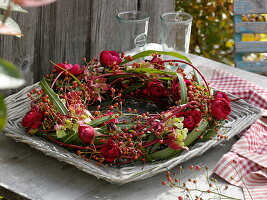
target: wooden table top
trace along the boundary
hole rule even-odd
[[[176,200],[179,194],[175,188],[166,187],[161,185],[161,182],[166,179],[165,174],[159,174],[153,177],[143,180],[122,185],[115,185],[96,178],[77,169],[70,165],[47,156],[33,149],[27,145],[15,142],[14,140],[4,136],[1,133],[0,140],[0,187],[8,189],[30,199],[39,200],[101,200],[125,200],[150,200],[161,199]],[[211,171],[223,154],[229,151],[236,138],[231,140],[209,150],[201,156],[190,160],[182,164],[186,169],[182,175],[182,180],[185,181],[189,178],[194,178],[193,174],[188,168],[189,165],[209,166]],[[255,83],[267,89],[267,78],[263,76],[252,73],[231,67],[221,63],[190,54],[189,57],[195,66],[202,65],[204,70],[216,67],[225,70],[242,78]],[[238,198],[243,198],[241,189],[231,186],[228,192]],[[223,180],[219,180],[219,184],[225,184]],[[171,172],[178,172],[177,167]],[[203,178],[197,174],[201,182]]]

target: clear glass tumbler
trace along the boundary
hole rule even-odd
[[[188,53],[189,51],[190,37],[191,33],[192,17],[190,14],[183,12],[171,12],[167,13],[163,13],[160,17],[161,21],[161,27],[160,31],[161,43],[163,46],[163,50],[166,51],[178,51]]]
[[[127,11],[116,14],[116,17],[119,23],[118,29],[119,28],[120,51],[128,51],[134,49],[142,51],[147,43],[147,36],[149,20],[149,15],[146,13],[139,11]]]

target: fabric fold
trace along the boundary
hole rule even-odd
[[[267,200],[267,124],[264,118],[253,124],[231,148],[230,152],[226,153],[219,161],[215,167],[214,172],[231,184],[238,186],[243,188],[244,196],[246,200],[250,199],[259,200]],[[220,90],[229,92],[262,109],[263,116],[266,116],[267,112],[267,90],[256,85],[246,80],[240,78],[222,70],[218,69],[214,69],[212,76],[209,80],[210,85]]]

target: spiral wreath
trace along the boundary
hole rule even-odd
[[[84,59],[86,65],[70,64],[66,63],[54,64],[52,72],[42,79],[40,83],[41,88],[33,89],[28,95],[31,100],[31,110],[22,118],[22,123],[28,134],[41,136],[76,153],[87,161],[95,160],[99,166],[103,163],[122,164],[133,162],[148,162],[178,156],[181,151],[188,150],[191,144],[213,138],[229,115],[231,111],[230,100],[224,92],[213,92],[197,68],[193,66],[187,58],[177,53],[171,52],[147,51],[139,53],[132,57],[112,51],[102,51],[99,61],[95,59],[88,62]],[[179,63],[184,63],[192,67],[192,73],[185,74],[183,69],[179,67]],[[162,60],[160,53],[177,57],[184,60]],[[137,62],[134,60],[151,55],[150,59]],[[167,70],[165,66],[176,66],[176,72]]]

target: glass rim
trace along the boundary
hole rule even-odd
[[[122,12],[121,12],[117,14],[116,13],[116,18],[121,21],[128,22],[140,22],[149,20],[150,16],[148,15],[149,14],[141,11],[124,11]],[[139,19],[129,20],[121,18],[121,16],[125,14],[129,14],[130,13],[139,13],[144,14],[144,18],[143,19]]]
[[[191,14],[181,11],[176,11],[178,12],[170,12],[164,13],[160,15],[160,19],[165,22],[170,23],[177,23],[175,24],[180,23],[187,23],[192,22],[193,17],[192,16]],[[172,21],[164,19],[165,16],[168,15],[173,15],[175,14],[183,14],[189,17],[189,19],[182,21]]]

